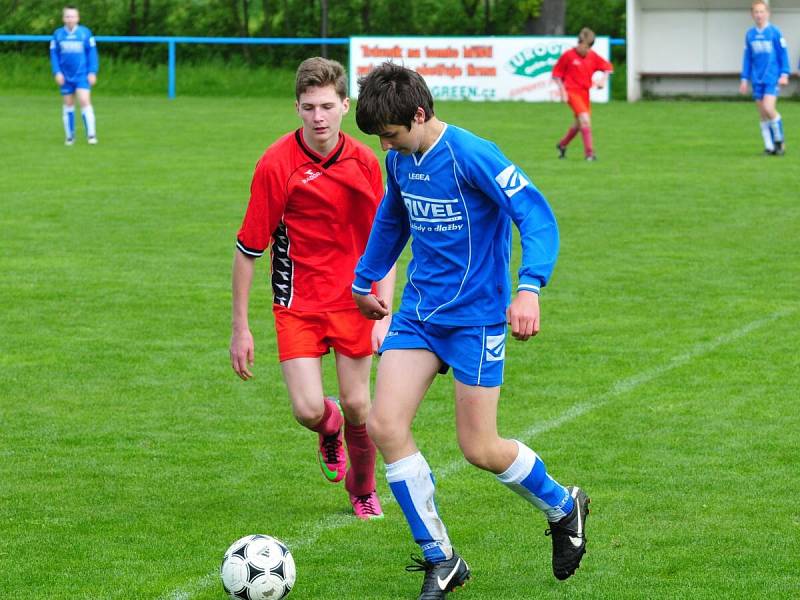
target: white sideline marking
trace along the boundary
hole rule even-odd
[[[749,323],[740,328],[719,336],[713,340],[698,344],[685,353],[674,357],[664,364],[652,368],[615,383],[609,391],[594,399],[574,405],[558,416],[530,427],[516,437],[523,442],[554,429],[606,404],[616,397],[629,392],[656,379],[666,373],[687,364],[727,344],[739,340],[755,330],[794,313],[796,309],[785,309]],[[285,539],[289,548],[301,548],[314,544],[321,534],[350,525],[357,524],[356,520],[350,515],[333,515],[305,526],[296,539]],[[219,579],[218,570],[196,579],[182,588],[162,596],[160,600],[189,600],[194,595],[213,585],[218,584]],[[457,459],[442,467],[436,469],[436,479],[441,479],[457,473],[469,464],[464,459]],[[389,505],[395,501],[393,496],[381,498],[382,505]]]

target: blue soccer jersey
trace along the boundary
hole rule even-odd
[[[741,78],[749,81],[753,84],[764,84],[773,85],[778,82],[779,78],[790,73],[790,68],[786,41],[777,27],[768,24],[761,30],[754,26],[746,32]]]
[[[56,30],[50,43],[50,53],[52,72],[54,76],[58,73],[62,73],[67,81],[77,81],[85,78],[90,73],[97,74],[99,63],[95,40],[91,30],[79,24],[73,31],[68,31],[66,27],[62,27]]]
[[[398,313],[409,319],[437,324],[458,326],[483,325],[505,322],[510,296],[510,277],[511,221],[520,231],[522,254],[518,289],[537,292],[547,283],[555,264],[559,241],[556,220],[547,202],[525,174],[500,152],[496,145],[455,126],[445,124],[442,134],[424,154],[405,155],[391,150],[386,157],[387,182],[385,196],[379,208],[365,252],[357,266],[353,292],[364,294],[369,293],[372,282],[381,280],[398,258],[410,237],[412,258],[408,266],[407,279]]]

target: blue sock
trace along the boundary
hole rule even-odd
[[[441,562],[452,557],[452,547],[445,527],[439,516],[434,500],[435,483],[430,469],[422,454],[418,452],[410,456],[386,465],[386,476],[393,494],[402,510],[410,527],[414,539],[420,547],[425,559],[433,563]]]
[[[549,522],[556,521],[568,515],[573,510],[574,502],[566,489],[550,477],[543,462],[535,452],[520,442],[515,440],[518,446],[518,454],[515,460],[504,473],[497,475],[498,480],[532,504],[544,512]]]

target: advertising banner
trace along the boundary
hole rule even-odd
[[[559,101],[558,89],[552,81],[552,69],[562,53],[576,45],[576,36],[561,37],[370,37],[351,37],[350,44],[350,96],[357,97],[357,80],[382,62],[392,61],[416,70],[425,78],[435,100],[507,101],[514,100],[533,102]],[[598,36],[592,49],[610,61],[610,38]],[[591,102],[608,102],[610,97],[608,84],[602,89],[592,88]]]

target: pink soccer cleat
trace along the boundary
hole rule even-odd
[[[377,493],[374,491],[368,494],[359,496],[351,494],[349,495],[356,517],[363,520],[380,519],[384,517]]]
[[[319,445],[318,456],[320,465],[322,472],[326,479],[332,483],[340,482],[346,475],[347,460],[344,446],[343,423],[337,432],[331,435],[327,435],[319,434]],[[340,411],[339,402],[334,400]]]

